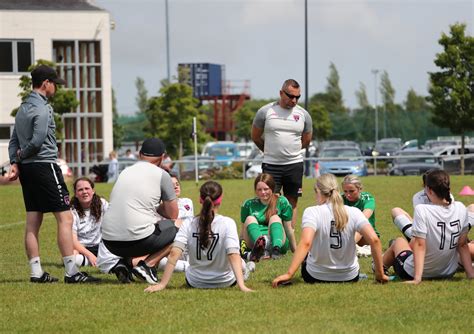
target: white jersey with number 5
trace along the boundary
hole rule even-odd
[[[189,257],[189,266],[186,272],[186,278],[190,285],[197,288],[212,288],[227,287],[233,284],[236,280],[235,276],[228,260],[228,254],[236,253],[239,254],[239,239],[236,225],[234,220],[228,217],[220,215],[216,215],[211,225],[212,234],[210,238],[208,247],[202,250],[199,238],[199,217],[189,220],[184,221],[177,234],[173,245],[183,250],[187,248]]]
[[[414,215],[413,230],[413,236],[426,240],[426,251],[422,278],[439,278],[452,276],[455,272],[458,266],[457,247],[459,238],[461,234],[468,233],[468,217],[467,210],[461,202],[453,202],[448,206],[443,206],[431,204],[420,204],[416,206]],[[413,277],[415,276],[414,263],[414,256],[410,255],[404,262],[404,268],[407,273]]]
[[[302,218],[302,229],[308,227],[313,229],[316,233],[306,261],[306,269],[311,276],[319,280],[330,281],[346,281],[354,279],[359,273],[359,265],[356,253],[356,249],[354,237],[356,231],[360,231],[366,224],[370,224],[367,219],[360,210],[354,207],[344,206],[349,217],[349,221],[343,231],[336,231],[333,212],[330,203],[306,208]]]

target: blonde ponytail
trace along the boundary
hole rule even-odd
[[[340,194],[338,185],[336,177],[332,174],[325,174],[317,179],[316,186],[317,188],[323,196],[327,197],[329,202],[332,206],[335,222],[335,226],[338,231],[342,231],[348,223],[349,218],[346,210],[344,206],[343,200]]]

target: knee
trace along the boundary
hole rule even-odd
[[[471,204],[467,206],[467,210],[470,212],[474,213],[474,204]]]
[[[247,216],[247,218],[246,218],[244,223],[246,227],[247,225],[248,227],[248,225],[253,223],[257,223],[257,221],[255,217],[253,216]]]
[[[269,220],[269,224],[278,223],[280,223],[281,225],[282,221],[281,219],[278,215],[274,214],[276,215],[272,215]]]
[[[398,207],[395,207],[394,209],[393,207],[391,211],[392,219],[395,219],[397,216],[402,215],[406,215],[406,212],[402,209]]]

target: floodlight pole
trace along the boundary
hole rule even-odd
[[[169,35],[169,17],[168,4],[168,0],[165,0],[165,12],[166,32],[166,40],[167,60],[167,78],[169,84],[171,82],[170,71],[170,54]]]
[[[377,76],[379,72],[379,70],[377,69],[372,69],[372,71],[371,71],[374,76],[374,99],[375,119],[375,144],[378,140],[378,117],[377,98]]]

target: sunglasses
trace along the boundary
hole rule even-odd
[[[290,99],[292,99],[290,100],[294,99],[298,100],[301,96],[302,95],[294,95],[290,94],[283,90],[284,94]]]

